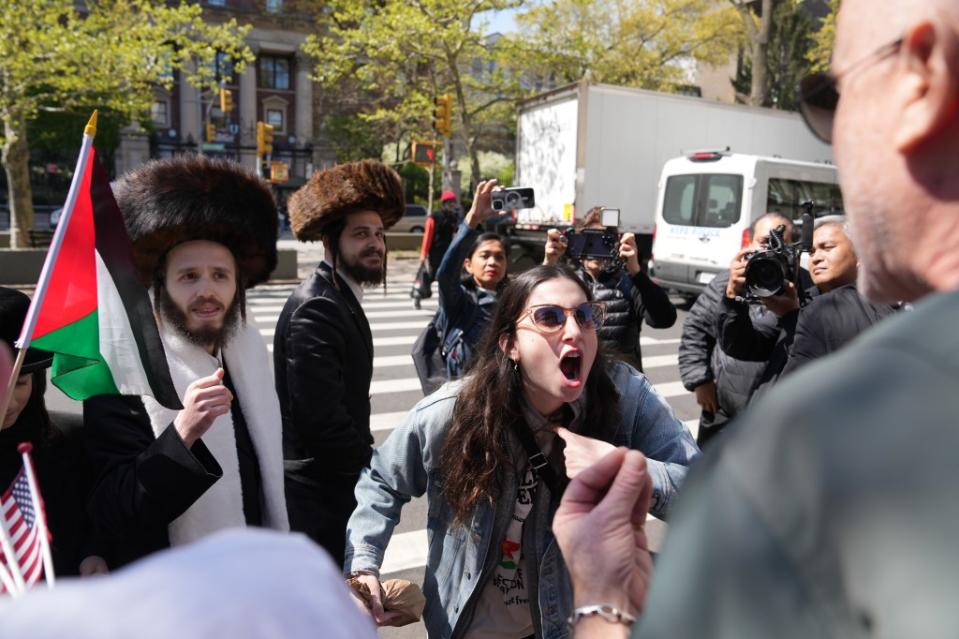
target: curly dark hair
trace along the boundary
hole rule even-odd
[[[593,300],[590,290],[569,266],[536,266],[513,279],[501,293],[487,332],[477,351],[471,372],[465,379],[456,401],[451,424],[442,448],[441,461],[445,476],[443,494],[454,515],[454,524],[466,523],[481,500],[493,500],[499,495],[505,472],[515,461],[509,457],[509,433],[520,427],[525,427],[521,401],[523,390],[521,377],[514,372],[512,363],[500,346],[501,337],[511,342],[515,337],[516,325],[534,289],[541,284],[554,279],[564,278],[577,283],[588,300]],[[619,396],[606,370],[606,359],[600,350],[586,380],[587,403],[581,434],[611,442],[620,425]]]

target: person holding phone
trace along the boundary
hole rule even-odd
[[[610,259],[586,258],[579,262],[577,270],[597,301],[605,303],[607,311],[607,320],[599,330],[599,339],[609,355],[631,365],[639,371],[643,371],[640,341],[640,333],[643,320],[652,328],[664,329],[672,326],[676,320],[676,311],[665,291],[652,281],[642,269],[634,233],[623,233],[618,246],[618,260]],[[560,231],[551,228],[547,235],[544,265],[556,265],[566,253],[566,244]],[[603,207],[593,207],[576,227],[578,232],[589,229],[604,230],[610,228],[603,223]]]

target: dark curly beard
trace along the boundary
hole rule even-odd
[[[375,286],[380,284],[383,279],[383,268],[368,268],[363,266],[358,260],[376,254],[380,255],[385,260],[385,254],[375,249],[368,249],[357,256],[356,261],[349,261],[344,255],[340,255],[337,267],[345,272],[356,282],[361,285]]]
[[[170,296],[165,287],[159,287],[156,306],[162,318],[169,322],[172,327],[192,343],[205,349],[219,350],[234,334],[239,323],[240,313],[239,296],[235,296],[225,314],[221,328],[205,327],[198,330],[189,329],[187,315]]]

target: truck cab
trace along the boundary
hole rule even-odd
[[[836,169],[833,165],[733,153],[728,150],[708,150],[688,153],[665,163],[658,186],[656,218],[650,274],[659,285],[689,297],[697,296],[719,272],[726,270],[736,252],[751,243],[750,228],[753,221],[767,212],[778,212],[790,219],[799,220],[804,211],[803,202],[812,201],[818,216],[842,211],[842,198]]]

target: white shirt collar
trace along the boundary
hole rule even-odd
[[[339,277],[348,285],[358,303],[362,304],[364,292],[361,286],[348,274],[341,269],[337,269],[336,272]],[[324,260],[324,263],[332,269],[332,266]]]

